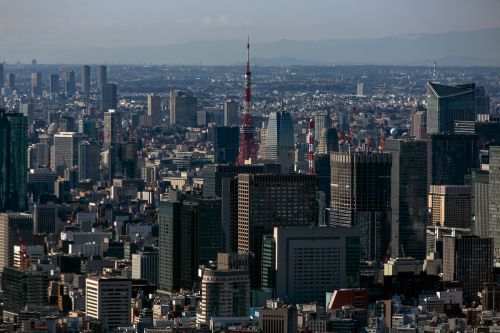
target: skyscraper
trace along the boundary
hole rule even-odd
[[[437,134],[429,136],[427,148],[428,152],[427,161],[428,165],[427,170],[428,174],[427,178],[428,186],[433,185],[464,185],[473,168],[479,168],[479,144],[477,135],[464,135],[460,134],[446,135]]]
[[[431,185],[429,191],[429,208],[431,215],[431,224],[435,226],[441,226],[453,228],[470,228],[472,215],[471,212],[471,187],[466,185]]]
[[[276,260],[276,298],[285,299],[292,304],[299,304],[311,302],[323,302],[326,292],[343,288],[354,288],[359,287],[359,263],[360,259],[359,246],[359,231],[353,228],[339,227],[318,227],[314,228],[308,227],[290,227],[286,228],[274,228],[274,239],[276,246],[275,252]]]
[[[259,286],[261,281],[260,263],[263,236],[272,233],[274,227],[303,226],[317,226],[316,180],[314,175],[300,174],[281,174],[277,175],[267,174],[254,175],[250,174],[239,174],[238,179],[238,207],[237,211],[238,217],[238,252],[252,253],[256,261],[251,275],[252,286]]]
[[[81,68],[81,93],[84,95],[89,95],[90,93],[90,66],[86,65],[83,65]]]
[[[65,94],[67,98],[72,96],[75,94],[76,90],[75,73],[71,70],[69,71],[64,73],[64,84]]]
[[[11,91],[15,90],[16,87],[15,82],[15,74],[13,73],[8,73],[6,77],[7,81],[6,82],[6,86],[10,88]]]
[[[489,233],[494,239],[495,257],[500,258],[500,146],[491,146],[489,160],[490,165],[489,167],[490,171],[489,178]]]
[[[113,110],[117,108],[117,85],[112,83],[108,83],[102,86],[101,107],[101,112],[106,112],[111,109],[113,109]]]
[[[385,142],[385,151],[392,153],[391,184],[391,201],[392,257],[396,258],[405,255],[421,260],[425,259],[427,214],[427,184],[424,180],[427,176],[427,141],[400,139],[387,139]]]
[[[100,163],[100,153],[101,153],[99,144],[94,140],[84,140],[79,144],[78,151],[78,164],[79,180],[88,179],[94,182],[100,180],[100,171],[99,167]]]
[[[180,211],[182,204],[181,202],[175,202],[171,198],[171,201],[161,201],[160,204],[158,217],[159,231],[159,290],[169,292],[179,290],[179,286],[180,256],[179,251],[180,246],[179,242],[180,236]]]
[[[464,296],[471,296],[476,295],[478,291],[482,290],[483,284],[492,281],[493,275],[493,238],[482,238],[475,236],[458,235],[454,236],[443,236],[443,281],[457,281],[461,282]]]
[[[5,296],[5,310],[19,314],[21,312],[28,306],[40,306],[40,307],[48,305],[48,273],[43,271],[36,271],[19,269],[8,267],[4,269],[2,276],[2,290],[4,290]]]
[[[131,312],[130,305],[132,294],[132,287],[131,280],[120,278],[101,277],[95,276],[90,276],[86,278],[86,284],[85,307],[87,316],[100,320],[106,326],[110,329],[115,329],[121,326],[128,327],[131,325]]]
[[[392,160],[391,154],[375,152],[357,152],[347,153],[340,152],[331,154],[331,225],[338,226],[357,227],[360,231],[361,255],[362,260],[378,261],[383,259],[389,248],[391,234],[390,221],[391,174]]]
[[[412,110],[411,117],[411,136],[417,139],[425,139],[427,132],[427,113],[425,109],[422,105],[418,105]]]
[[[114,144],[121,143],[122,116],[121,111],[113,109],[108,109],[104,114],[104,145],[107,146]],[[103,87],[107,87],[107,85]]]
[[[33,220],[31,214],[21,213],[12,213],[0,213],[0,272],[5,267],[13,265],[14,255],[13,249],[14,245],[21,245],[19,244],[31,245],[33,238]]]
[[[454,122],[458,120],[467,120],[474,121],[476,118],[476,88],[474,83],[454,86],[449,86],[428,82],[427,85],[427,134],[449,134],[453,133]]]
[[[103,85],[107,84],[107,67],[104,65],[100,65],[98,68],[98,75],[97,79],[98,89],[101,90]]]
[[[332,126],[332,122],[331,118],[329,114],[320,114],[314,116],[314,123],[315,127],[314,129],[314,133],[316,140],[319,140],[322,134],[325,129],[330,129]]]
[[[50,93],[54,94],[59,92],[59,75],[57,74],[51,74],[50,77]]]
[[[84,140],[85,136],[83,134],[75,132],[62,132],[54,135],[53,156],[51,159],[51,166],[53,170],[59,175],[63,175],[65,169],[69,169],[73,167],[78,166],[78,161],[79,147],[80,143]]]
[[[281,165],[281,169],[285,172],[289,172],[292,171],[293,164],[294,142],[294,137],[293,124],[290,113],[285,111],[281,111],[279,112],[273,112],[270,114],[266,133],[266,159],[271,160]]]
[[[170,91],[170,125],[174,125],[174,124],[185,127],[196,126],[197,122],[198,99],[191,95],[181,91]]]
[[[224,103],[224,126],[237,126],[239,123],[239,119],[240,104],[238,101],[232,100],[226,100]]]
[[[472,171],[471,181],[472,203],[472,210],[474,225],[474,234],[481,237],[494,237],[494,235],[490,234],[489,217],[489,206],[490,202],[489,195],[489,170],[482,170],[476,169]]]
[[[323,129],[319,138],[319,143],[317,149],[318,153],[321,154],[330,154],[330,153],[339,151],[339,142],[337,130],[334,128],[325,128],[327,129]]]
[[[0,211],[10,210],[17,211],[25,209],[27,202],[27,175],[28,139],[27,118],[19,113],[6,113],[4,109],[0,109],[0,207]]]
[[[36,72],[31,74],[31,91],[32,97],[40,96],[42,93],[42,76],[41,72]]]
[[[4,80],[5,76],[4,71],[3,64],[0,63],[0,91],[3,86],[4,88]]]
[[[152,125],[153,127],[158,126],[161,124],[161,99],[159,95],[148,94],[148,115],[151,119]]]
[[[239,126],[233,126],[229,127],[224,126],[224,127],[215,127],[214,154],[214,163],[221,164],[234,164],[238,156],[239,142]]]

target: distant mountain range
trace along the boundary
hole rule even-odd
[[[439,66],[500,66],[500,27],[492,29],[434,34],[412,34],[370,39],[345,39],[310,41],[283,40],[252,45],[252,63],[259,65],[350,65],[363,64],[386,65],[432,65],[436,60]],[[64,48],[56,46],[18,45],[1,45],[0,59],[12,63],[17,61],[28,62],[35,57],[41,63],[69,63],[148,64],[217,65],[230,65],[243,63],[245,55],[245,42],[236,40],[222,40],[218,41],[199,41],[157,46],[138,47],[130,46],[107,48],[88,47],[74,48]]]

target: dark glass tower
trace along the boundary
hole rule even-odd
[[[117,85],[115,84],[109,83],[102,86],[101,108],[101,112],[106,112],[111,109],[116,109],[117,107]]]
[[[0,109],[0,211],[12,210],[17,211],[26,209],[27,199],[27,155],[28,141],[27,118],[19,113],[6,113],[5,110]]]
[[[454,122],[458,120],[467,120],[474,121],[476,117],[476,88],[474,83],[454,86],[449,86],[428,82],[427,85],[427,134],[448,134],[453,133]]]
[[[410,256],[421,260],[425,259],[426,251],[427,198],[427,186],[424,180],[427,175],[427,142],[418,140],[409,140],[387,139],[385,142],[385,152],[392,152],[391,189],[391,201],[392,257]]]
[[[214,163],[221,164],[235,164],[239,151],[239,136],[240,134],[238,126],[227,127],[216,127],[215,131],[214,150]]]

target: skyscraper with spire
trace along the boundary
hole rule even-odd
[[[238,158],[236,162],[240,165],[245,164],[245,161],[249,159],[256,158],[256,154],[254,138],[254,134],[255,130],[253,124],[253,120],[251,112],[251,76],[249,58],[249,40],[248,38],[247,47],[247,58],[245,78],[244,108],[243,115],[242,124],[240,133],[241,137],[240,142],[239,153]]]

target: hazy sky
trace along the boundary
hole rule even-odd
[[[309,40],[347,38],[365,38],[412,33],[474,30],[500,26],[500,0],[245,0],[62,0],[0,0],[0,54],[2,43],[13,44],[57,44],[61,46],[119,46],[160,45],[190,41],[226,39],[244,39],[249,33],[254,41],[263,42],[282,39]]]

